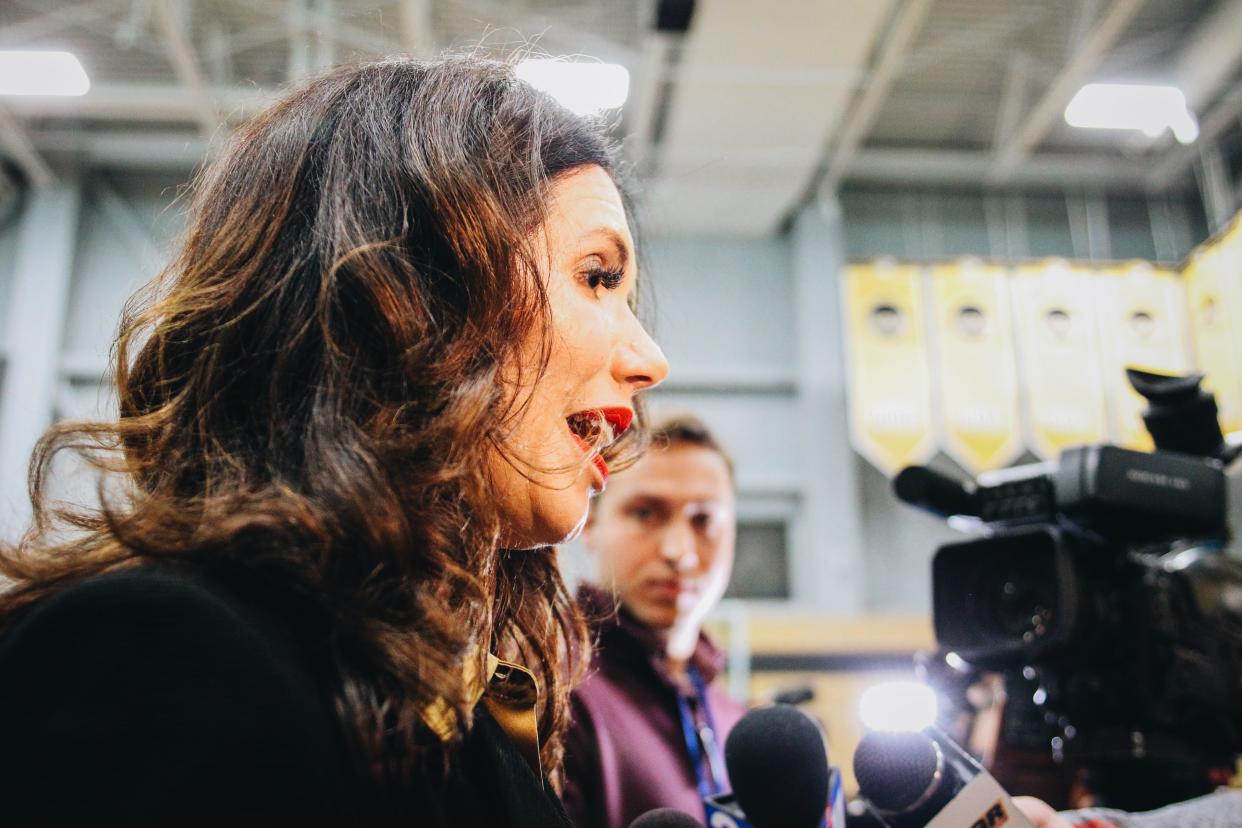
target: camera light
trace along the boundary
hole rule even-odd
[[[628,69],[618,64],[560,59],[541,58],[520,61],[515,70],[518,77],[552,96],[568,109],[580,115],[585,115],[621,107],[627,99],[630,79]]]
[[[82,96],[90,89],[90,82],[78,58],[69,52],[54,51],[0,50],[0,95]]]
[[[938,713],[938,702],[934,691],[927,685],[912,681],[895,681],[878,684],[869,688],[862,694],[859,707],[860,717],[864,725],[871,730],[886,731],[919,731],[935,723]]]

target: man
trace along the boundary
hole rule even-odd
[[[579,598],[594,624],[598,645],[589,679],[573,694],[573,722],[566,750],[565,805],[578,828],[626,828],[638,815],[655,808],[672,807],[701,818],[704,796],[727,791],[722,747],[727,734],[745,710],[714,683],[724,658],[700,630],[706,617],[725,592],[732,568],[736,533],[734,480],[731,460],[707,428],[694,417],[678,417],[655,427],[652,448],[636,465],[611,479],[606,493],[595,500],[585,531],[586,547],[599,558],[600,587],[584,587]]]

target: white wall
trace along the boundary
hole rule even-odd
[[[0,395],[0,534],[12,538],[29,515],[25,492],[25,465],[38,433],[54,419],[111,416],[114,411],[112,396],[102,384],[110,347],[123,304],[130,294],[159,270],[167,243],[180,224],[176,210],[169,209],[177,181],[125,175],[116,183],[108,175],[65,177],[53,192],[33,194],[10,239],[0,247],[1,318],[11,361]],[[92,480],[71,478],[57,493],[87,497],[93,487]]]
[[[12,224],[0,229],[0,310],[8,306],[15,262],[17,239],[17,223],[16,218]]]
[[[115,178],[110,175],[91,178],[85,188],[68,314],[65,327],[64,352],[72,363],[71,370],[105,364],[115,332],[121,308],[130,295],[154,276],[167,260],[168,249],[181,224],[179,207],[169,203],[175,194],[174,181],[155,178]]]
[[[652,396],[653,413],[690,409],[707,419],[736,455],[740,489],[744,493],[796,496],[798,488],[798,451],[793,392],[796,353],[792,276],[789,243],[784,239],[754,241],[653,239],[647,246],[647,278],[654,294],[651,326],[671,365],[670,378]]]

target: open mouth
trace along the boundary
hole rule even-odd
[[[626,408],[601,408],[576,412],[568,416],[566,420],[569,430],[584,452],[590,453],[591,461],[605,482],[608,478],[609,470],[606,462],[600,453],[618,440],[631,424],[634,413]]]
[[[631,424],[633,415],[629,409],[621,408],[607,408],[580,411],[570,415],[566,419],[569,429],[573,434],[593,448],[602,450],[618,440]]]

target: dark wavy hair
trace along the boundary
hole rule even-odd
[[[516,78],[507,64],[470,56],[424,61],[394,59],[338,69],[295,92],[239,130],[217,160],[197,176],[183,245],[168,268],[127,306],[112,356],[121,414],[116,422],[60,423],[43,436],[31,464],[32,527],[19,544],[0,553],[0,573],[14,583],[0,598],[0,625],[10,625],[33,603],[70,583],[112,570],[158,561],[266,578],[289,587],[330,620],[338,712],[365,771],[382,784],[408,778],[433,751],[450,763],[453,743],[442,749],[420,719],[428,705],[442,698],[456,715],[457,739],[472,721],[467,672],[480,668],[489,650],[514,654],[534,671],[541,687],[540,725],[545,767],[559,768],[568,694],[584,654],[584,630],[557,570],[553,549],[504,550],[496,494],[483,469],[519,414],[499,380],[533,336],[543,335],[542,364],[516,366],[536,373],[546,367],[549,314],[532,239],[544,216],[550,185],[557,176],[593,164],[616,176],[615,150],[602,124],[578,117]],[[54,458],[69,448],[105,472],[97,509],[54,504],[47,485]]]

